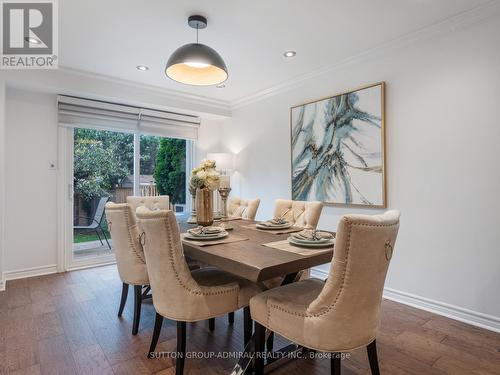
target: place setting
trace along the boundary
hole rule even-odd
[[[291,244],[302,247],[313,248],[321,248],[330,247],[334,246],[335,240],[335,235],[329,232],[312,229],[306,229],[299,232],[295,233],[288,237],[287,241]]]
[[[234,235],[230,235],[223,227],[217,226],[198,226],[198,227],[189,229],[182,235],[183,241],[194,244],[200,246],[206,246],[218,244],[229,243],[247,240],[247,238],[242,236]]]
[[[285,240],[277,241],[264,244],[262,245],[265,246],[304,255],[310,254],[310,252],[314,250],[322,251],[326,250],[329,251],[335,246],[335,233],[334,233],[312,229],[304,229],[292,234]]]
[[[247,225],[241,226],[245,228],[256,230],[274,234],[285,234],[297,232],[302,231],[303,228],[296,227],[290,222],[284,218],[285,214],[289,211],[287,211],[279,217],[264,221],[251,225]]]

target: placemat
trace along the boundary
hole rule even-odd
[[[230,217],[232,216],[228,217],[226,220],[228,221],[241,220],[244,218],[240,217]]]
[[[262,244],[264,246],[281,250],[295,253],[300,255],[304,255],[304,256],[327,251],[331,251],[334,247],[316,248],[310,248],[300,247],[292,244],[287,241],[289,240],[281,240],[283,241],[278,241]]]
[[[298,232],[303,230],[304,228],[297,227],[293,227],[293,226],[289,228],[276,230],[266,230],[258,228],[254,225],[243,225],[240,227],[244,228],[258,231],[277,235],[282,234],[286,234]]]
[[[225,220],[228,221],[243,220],[242,217],[229,217]],[[220,223],[221,221],[222,223],[222,218],[216,218],[218,219],[214,219],[214,225],[216,225]]]
[[[248,237],[244,237],[236,235],[230,234],[226,237],[221,239],[212,241],[210,240],[201,240],[197,241],[197,240],[186,239],[184,238],[185,234],[184,232],[182,235],[182,241],[186,243],[191,244],[198,246],[210,246],[220,244],[224,244],[243,241],[248,240]]]

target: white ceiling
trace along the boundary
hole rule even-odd
[[[86,71],[226,101],[233,101],[350,57],[489,2],[489,0],[252,0],[197,0],[59,0],[59,44],[60,66]],[[177,47],[195,40],[195,32],[187,26],[187,16],[200,13],[208,18],[208,28],[200,32],[200,41],[216,49],[225,59],[230,75],[225,88],[187,86],[172,81],[164,75],[165,62]],[[290,49],[298,51],[294,59],[284,59],[283,52]],[[150,66],[149,72],[139,72],[135,67],[140,64]]]

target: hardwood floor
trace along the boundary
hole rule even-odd
[[[151,374],[174,375],[174,360],[167,358],[147,360],[146,355],[150,342],[155,314],[151,301],[143,305],[139,334],[132,337],[133,301],[131,292],[122,318],[117,318],[122,285],[114,266],[103,267],[7,282],[7,291],[0,293],[0,374],[86,374]],[[484,330],[390,301],[384,301],[381,326],[377,343],[382,374],[500,374],[500,334]],[[207,321],[187,325],[187,350],[192,352],[205,351],[241,351],[243,344],[243,313],[238,312],[233,327],[227,325],[227,316],[217,318],[215,332],[209,332]],[[291,361],[270,373],[278,375],[329,374],[329,359],[301,359]],[[187,359],[185,374],[228,374],[235,359]],[[350,358],[342,361],[343,374],[370,374],[365,348],[350,353]],[[176,324],[165,319],[157,351],[175,351]],[[287,342],[278,337],[274,346],[278,348]]]

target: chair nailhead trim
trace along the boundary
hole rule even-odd
[[[161,220],[165,227],[168,238],[167,238],[169,257],[170,264],[174,272],[175,277],[180,286],[191,294],[198,296],[208,296],[230,294],[228,293],[238,292],[239,288],[239,285],[235,287],[226,289],[218,289],[215,287],[208,287],[215,290],[213,291],[205,292],[201,290],[194,290],[187,286],[181,279],[176,266],[174,256],[174,250],[172,246],[174,239],[172,235],[173,228],[171,228],[168,218],[161,218],[152,220]],[[180,244],[181,248],[182,250],[182,244]],[[193,280],[195,283],[197,282]]]
[[[131,229],[130,210],[130,206],[129,208],[128,204],[125,210],[125,219],[127,228],[128,240],[130,248],[136,257],[137,259],[141,261],[141,263],[146,264],[144,253],[143,251],[139,251],[136,246],[136,244],[132,236]],[[139,238],[137,238],[137,241],[139,241]]]
[[[356,225],[358,226],[377,227],[390,227],[398,225],[398,223],[386,224],[353,223],[346,218],[343,219],[347,222],[349,228],[347,236],[347,248],[346,255],[344,261],[346,265],[343,271],[341,284],[336,296],[332,304],[328,306],[325,310],[319,313],[313,314],[300,313],[288,310],[283,308],[278,305],[274,304],[270,304],[269,308],[274,308],[283,312],[293,315],[303,317],[319,317],[324,315],[328,313],[334,309],[343,292],[346,278],[347,270],[349,263],[349,258],[351,242],[351,237],[352,227]],[[270,309],[268,309],[268,324],[270,319]]]

